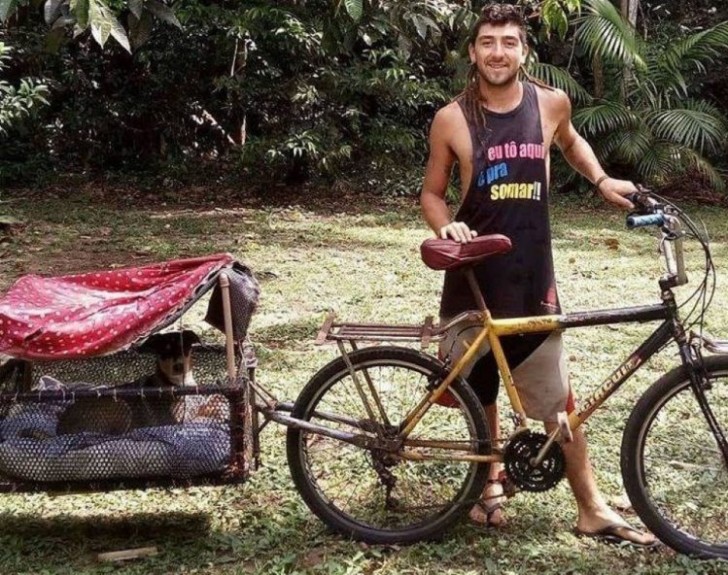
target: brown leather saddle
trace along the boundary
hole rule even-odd
[[[500,234],[489,235],[477,236],[467,243],[460,243],[452,239],[431,238],[424,241],[420,246],[422,260],[430,268],[436,270],[453,270],[474,265],[491,256],[506,253],[513,247],[509,238]]]

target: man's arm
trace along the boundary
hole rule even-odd
[[[635,185],[630,181],[616,179],[609,177],[601,166],[591,147],[585,139],[577,133],[571,120],[571,104],[567,96],[561,92],[554,96],[558,98],[557,109],[560,119],[556,131],[554,140],[569,164],[578,172],[596,185],[597,189],[606,200],[618,206],[629,209],[633,208],[632,202],[623,197],[636,191]]]
[[[456,157],[449,143],[449,139],[452,129],[452,110],[444,107],[436,115],[430,130],[429,145],[430,149],[423,186],[420,198],[420,203],[424,219],[438,236],[444,238],[451,237],[460,243],[466,243],[476,235],[476,231],[471,231],[464,222],[451,222],[451,216],[445,200],[445,196],[452,170]]]

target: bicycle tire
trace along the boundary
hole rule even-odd
[[[625,489],[634,509],[646,526],[664,543],[679,552],[698,557],[728,559],[728,534],[724,531],[728,514],[724,498],[728,490],[728,470],[691,388],[687,368],[679,367],[667,373],[647,389],[634,407],[625,427],[621,451],[621,466]],[[723,431],[728,433],[728,356],[712,356],[705,359],[706,374],[712,386],[705,393]]]
[[[486,482],[489,464],[458,461],[410,461],[291,427],[287,435],[287,457],[294,484],[310,510],[332,529],[348,537],[374,544],[406,544],[437,538],[465,514],[480,497]],[[376,388],[392,429],[397,427],[407,410],[424,397],[430,380],[443,378],[443,365],[432,357],[407,348],[388,346],[362,349],[348,355],[361,382],[366,372]],[[463,441],[469,453],[489,454],[491,449],[484,411],[474,392],[464,380],[456,379],[450,388],[457,407],[432,406],[409,437],[425,443],[442,439]],[[337,413],[359,421],[369,421],[344,359],[339,357],[322,368],[307,384],[295,402],[291,415],[302,420],[316,422],[321,414]],[[394,501],[387,496],[387,471],[394,477]],[[326,426],[352,431],[351,426],[339,422],[323,421]],[[439,434],[452,436],[426,439],[423,433],[435,430]],[[443,499],[434,503],[429,500],[436,498]],[[385,479],[378,471],[384,469]]]

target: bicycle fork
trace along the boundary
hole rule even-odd
[[[683,364],[688,370],[692,390],[694,394],[711,432],[722,455],[724,465],[728,470],[728,442],[713,411],[705,394],[705,390],[710,388],[711,384],[708,379],[699,348],[689,343],[685,334],[681,333],[677,339],[680,353]]]

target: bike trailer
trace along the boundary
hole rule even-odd
[[[254,367],[254,358],[244,341],[260,290],[250,270],[227,253],[130,268],[55,277],[23,276],[0,300],[0,405],[0,491],[88,491],[146,487],[231,483],[243,482],[255,466],[257,454],[248,368]],[[205,344],[191,330],[162,333],[203,297],[209,298],[205,321],[226,334],[226,345]]]

